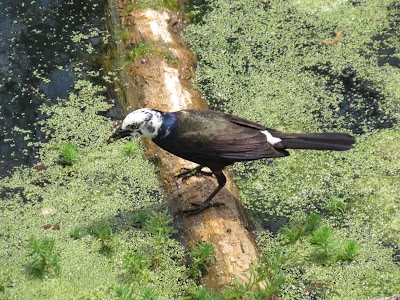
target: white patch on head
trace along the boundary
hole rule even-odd
[[[129,113],[123,121],[120,129],[131,131],[131,136],[140,136],[152,138],[156,137],[162,124],[163,120],[162,114],[160,112],[150,109],[145,108],[143,109],[139,109]]]
[[[266,130],[264,130],[260,132],[262,133],[267,137],[267,141],[271,144],[274,145],[282,141],[281,139],[273,136]]]

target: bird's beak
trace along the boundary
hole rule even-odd
[[[111,135],[107,141],[108,144],[125,137],[130,136],[131,132],[132,131],[122,129],[120,126],[115,132],[115,133]]]

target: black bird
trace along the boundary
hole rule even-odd
[[[193,214],[199,212],[208,207],[222,205],[219,203],[211,203],[212,198],[225,186],[226,178],[222,171],[224,167],[239,161],[245,161],[288,156],[290,154],[284,149],[303,149],[343,151],[351,149],[355,140],[352,136],[342,133],[286,133],[267,128],[262,125],[234,116],[211,110],[184,110],[173,112],[164,112],[157,110],[144,108],[132,112],[126,116],[121,125],[109,139],[108,143],[129,136],[139,136],[151,138],[158,146],[175,155],[198,164],[196,168],[179,173],[175,178],[184,180],[198,173],[209,175],[215,174],[219,185],[196,209],[190,210]],[[212,173],[202,171],[202,167],[208,167]]]

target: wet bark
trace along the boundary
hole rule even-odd
[[[180,212],[186,209],[192,208],[191,203],[201,203],[217,186],[216,178],[207,176],[190,178],[187,182],[178,186],[173,176],[179,173],[182,168],[193,168],[195,164],[168,153],[148,140],[144,140],[147,157],[156,164],[161,184],[165,192],[165,204],[175,219],[175,224],[186,247],[191,248],[200,242],[212,242],[216,253],[215,260],[209,267],[209,271],[202,279],[202,283],[212,290],[221,291],[223,287],[232,283],[234,277],[244,282],[249,272],[249,265],[257,260],[259,252],[251,231],[251,224],[247,213],[240,202],[237,188],[228,169],[224,171],[228,183],[212,201],[224,203],[224,206],[208,209],[197,215],[188,215]],[[179,34],[186,21],[181,14],[164,9],[156,10],[145,9],[126,12],[126,3],[121,0],[110,0],[110,5],[116,5],[117,18],[121,27],[126,29],[129,33],[119,50],[120,59],[124,59],[124,53],[139,44],[145,42],[151,42],[158,50],[127,62],[120,73],[121,79],[120,90],[132,108],[147,107],[168,111],[184,109],[205,109],[206,105],[200,94],[192,87],[191,82],[194,76],[195,57],[182,41]],[[172,55],[172,59],[163,57],[164,49]]]

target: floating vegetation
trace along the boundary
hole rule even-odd
[[[273,299],[280,294],[282,287],[286,280],[286,275],[284,269],[283,269],[286,263],[286,258],[284,257],[282,252],[276,252],[260,258],[259,264],[250,266],[250,274],[245,282],[240,282],[236,279],[234,286],[226,288],[224,292],[225,299],[229,300],[240,299]]]
[[[38,112],[38,108],[44,104],[51,105],[60,98],[67,98],[69,93],[73,91],[73,85],[76,75],[73,69],[82,58],[87,62],[95,58],[99,51],[102,40],[98,37],[103,28],[102,22],[103,0],[89,0],[85,1],[75,0],[57,0],[44,2],[38,1],[19,1],[4,1],[0,3],[0,19],[3,20],[1,27],[0,97],[2,101],[2,108],[0,112],[0,133],[3,137],[0,141],[2,149],[0,159],[0,177],[4,176],[16,166],[21,165],[33,165],[37,160],[37,151],[31,144],[45,139],[37,122],[37,118],[43,119],[44,115]],[[15,127],[24,131],[14,130]],[[86,51],[92,50],[90,54]]]
[[[311,71],[321,75],[323,81],[326,86],[326,90],[333,94],[341,94],[339,102],[329,104],[332,113],[324,115],[324,113],[319,110],[313,112],[321,119],[321,123],[325,124],[326,128],[338,128],[342,127],[350,130],[354,133],[364,133],[376,129],[391,128],[398,121],[395,117],[387,114],[384,104],[385,102],[384,95],[375,88],[374,83],[360,77],[352,66],[339,71],[334,71],[330,64],[323,66],[315,66],[310,68]],[[336,96],[332,95],[332,98]]]
[[[242,199],[260,220],[259,243],[267,254],[283,249],[290,266],[279,297],[283,299],[301,299],[320,298],[329,299],[385,297],[400,294],[398,264],[392,259],[399,247],[399,217],[400,205],[398,189],[399,175],[399,81],[398,54],[400,47],[398,1],[288,1],[233,1],[217,0],[200,7],[194,7],[195,24],[191,24],[185,31],[186,39],[199,57],[196,73],[196,83],[211,107],[261,123],[267,127],[289,132],[338,131],[355,134],[357,143],[354,150],[343,153],[292,151],[290,156],[282,160],[249,162],[232,166],[237,176]],[[315,214],[317,222],[306,231],[309,213]],[[375,282],[386,282],[384,289]]]
[[[46,238],[40,239],[34,238],[36,237],[31,237],[28,247],[28,256],[32,259],[28,265],[28,272],[33,275],[42,278],[47,275],[58,275],[60,271],[60,254],[55,248],[55,243],[53,239]]]
[[[310,240],[311,244],[315,246],[316,250],[316,255],[318,260],[325,261],[330,257],[337,246],[337,242],[333,237],[333,233],[334,233],[333,229],[328,226],[322,226],[315,231],[310,238]]]
[[[152,263],[150,259],[143,254],[139,252],[131,252],[133,253],[129,253],[124,256],[124,266],[127,270],[130,275],[137,276],[142,276],[146,277],[149,276],[145,274],[145,271],[150,269],[149,268],[151,267]]]
[[[150,271],[149,286],[145,286],[139,281],[131,281],[127,290],[132,289],[138,295],[149,298],[172,299],[184,294],[195,284],[186,278],[185,266],[179,261],[186,254],[180,244],[169,237],[158,238],[147,230],[134,225],[132,217],[137,210],[149,211],[160,205],[162,195],[152,165],[143,158],[140,147],[133,147],[128,152],[137,154],[127,163],[122,143],[111,147],[106,144],[112,121],[104,116],[113,104],[105,98],[106,85],[112,83],[115,73],[105,73],[94,60],[102,47],[101,43],[107,40],[107,34],[103,31],[101,22],[103,6],[97,0],[71,1],[34,2],[30,3],[18,1],[12,5],[9,1],[0,3],[0,8],[11,5],[20,8],[7,10],[8,16],[18,18],[18,23],[10,23],[16,37],[6,45],[13,52],[23,50],[23,54],[13,56],[9,66],[0,70],[6,72],[0,82],[0,93],[6,93],[0,114],[10,111],[17,122],[0,119],[0,126],[12,124],[15,136],[8,129],[4,140],[14,149],[24,149],[26,155],[34,156],[35,167],[19,168],[7,177],[0,179],[0,206],[2,227],[7,234],[0,233],[0,260],[8,263],[0,265],[0,297],[20,299],[90,298],[109,299],[114,298],[115,287],[125,284],[120,274],[126,272],[122,263],[124,255],[136,251],[142,253],[150,252],[152,265],[154,252],[147,249],[159,249],[157,260],[159,268]],[[20,246],[29,243],[32,235],[39,237],[47,236],[48,242],[38,237],[33,248]],[[98,19],[94,27],[92,20],[94,10]],[[19,134],[24,143],[14,143]],[[4,82],[9,78],[7,90],[2,89]],[[38,282],[35,277],[52,279]],[[84,20],[79,19],[71,14],[79,14]],[[6,156],[0,164],[9,162]],[[139,245],[144,249],[134,249],[134,245]],[[50,249],[54,250],[42,252],[42,248]],[[54,279],[58,288],[54,290]],[[27,257],[27,251],[33,255]],[[24,34],[21,41],[20,33]]]
[[[353,261],[359,253],[360,249],[359,245],[358,244],[355,240],[348,240],[350,241],[346,241],[340,250],[338,257],[340,260],[347,261]]]
[[[131,156],[132,157],[138,155],[140,151],[138,142],[130,141],[128,142],[126,142],[123,147],[124,154],[127,156]]]
[[[208,264],[211,263],[214,258],[215,252],[212,244],[207,242],[203,242],[198,244],[194,249],[189,252],[189,254],[191,261],[190,266],[187,271],[189,276],[195,280],[198,281],[202,276],[208,272]]]
[[[197,65],[197,84],[211,106],[264,124],[269,127],[290,131],[308,131],[337,130],[357,133],[357,148],[345,154],[307,153],[296,151],[284,160],[236,165],[243,201],[262,218],[258,241],[265,254],[284,249],[286,262],[253,267],[250,283],[254,283],[263,278],[272,281],[274,297],[285,299],[351,299],[385,297],[400,293],[398,264],[399,232],[399,110],[398,26],[399,22],[398,3],[392,0],[376,1],[270,1],[252,0],[235,1],[208,1],[198,23],[187,28],[186,38],[195,49],[200,60]],[[143,298],[176,299],[184,297],[196,289],[181,261],[186,252],[171,237],[173,233],[168,215],[160,218],[138,213],[159,207],[162,197],[152,167],[140,154],[126,162],[123,145],[110,147],[105,144],[111,123],[103,114],[110,106],[104,96],[105,88],[95,84],[105,75],[109,84],[114,76],[87,69],[87,65],[74,60],[81,55],[89,62],[100,48],[96,43],[104,40],[102,29],[89,32],[100,20],[102,7],[99,1],[1,2],[0,12],[4,25],[0,90],[2,101],[0,131],[3,135],[1,170],[10,170],[21,162],[43,167],[18,169],[0,181],[2,236],[0,240],[0,261],[10,262],[0,266],[0,296],[9,299],[100,298]],[[31,260],[43,267],[41,256],[26,254],[31,235],[38,237],[49,236],[47,246],[54,242],[52,264],[46,264],[48,272],[37,271],[43,278],[55,276],[50,280],[37,280],[27,271]],[[105,226],[104,241],[116,238],[117,244],[111,256],[99,254],[99,247],[105,249],[97,236],[86,234],[84,230],[99,220],[106,220],[112,232]],[[59,166],[60,146],[70,142],[78,146],[80,157],[75,172]],[[141,253],[142,257],[133,258],[149,276],[149,281],[134,280],[122,282],[127,271],[123,258],[131,253]],[[253,296],[254,290],[243,284],[233,287],[233,295]],[[196,299],[220,299],[224,297],[201,290],[192,297]],[[291,239],[278,228],[286,225],[293,234]],[[306,225],[310,212],[314,212],[318,217]],[[41,208],[54,208],[51,214],[41,214]],[[51,230],[49,225],[61,224],[60,230]],[[335,38],[341,28],[344,33]]]
[[[63,145],[60,150],[59,161],[61,165],[66,166],[71,166],[78,161],[79,157],[79,153],[78,149],[76,145],[72,143],[66,143],[68,144]]]
[[[288,225],[282,226],[280,230],[282,234],[286,237],[288,243],[292,244],[302,237],[313,232],[320,224],[321,220],[321,218],[318,214],[314,213],[310,213],[310,215],[309,215],[304,223],[296,223]]]
[[[329,213],[334,215],[335,214],[341,214],[345,213],[346,209],[346,204],[342,198],[335,196],[333,197],[332,197],[327,201],[326,208]]]

